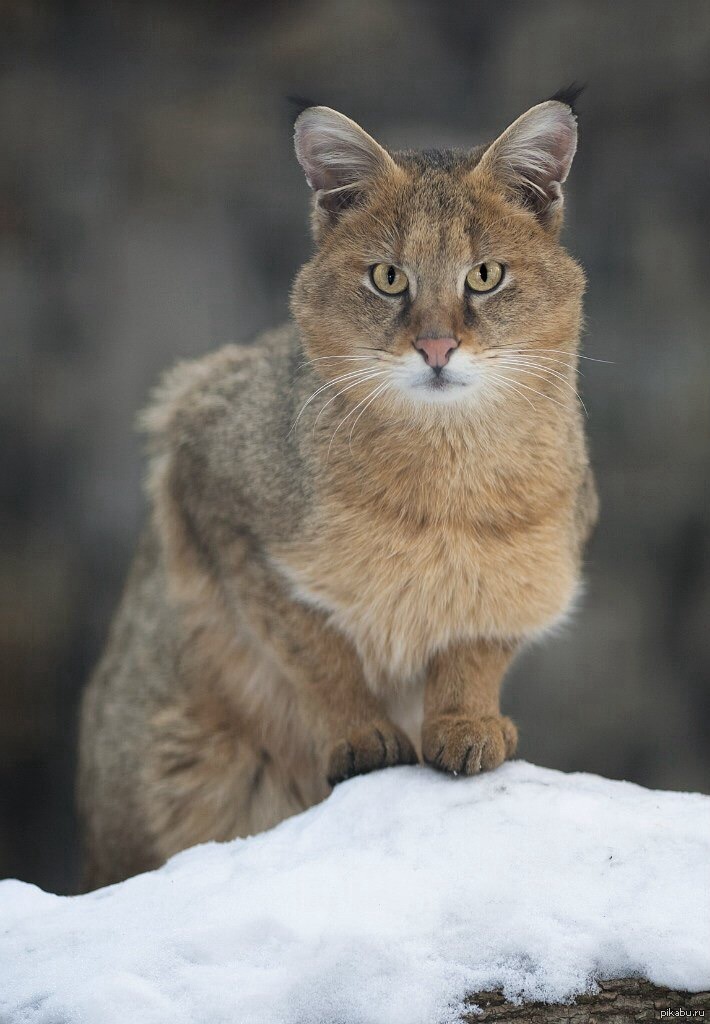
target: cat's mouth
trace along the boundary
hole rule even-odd
[[[475,392],[481,384],[481,373],[469,360],[455,359],[445,366],[439,367],[423,366],[421,360],[407,357],[396,368],[391,376],[392,383],[416,401],[431,402],[445,402],[458,401],[471,392]]]
[[[433,370],[417,381],[415,387],[429,391],[438,392],[442,392],[466,387],[470,382],[462,379],[457,375],[446,369],[442,369],[438,372]]]
[[[453,379],[450,374],[446,374],[446,370],[439,373],[432,373],[424,383],[426,387],[436,390],[443,390],[448,388],[465,386],[464,382],[459,380]]]
[[[455,400],[463,396],[470,388],[473,382],[467,378],[449,370],[445,369],[438,373],[431,372],[420,375],[414,380],[410,380],[408,389],[413,397],[417,397],[421,400],[434,402],[439,401],[447,402]]]

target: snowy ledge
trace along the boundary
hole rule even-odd
[[[485,776],[453,779],[423,768],[395,768],[341,784],[326,802],[262,835],[226,844],[206,844],[178,855],[161,869],[85,896],[64,899],[16,881],[0,882],[0,1020],[13,1024],[387,1024],[435,1024],[450,1020],[515,1020],[517,1002],[567,1003],[575,996],[607,1005],[649,998],[649,1017],[660,1017],[656,986],[694,994],[710,988],[710,796],[653,791],[584,774],[569,775],[514,761]],[[710,1010],[705,995],[693,997],[693,1004]],[[524,1019],[552,1019],[532,1008]],[[602,986],[604,979],[645,979]],[[478,1017],[465,997],[476,994]]]

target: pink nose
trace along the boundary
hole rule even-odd
[[[435,369],[441,368],[447,364],[451,354],[458,346],[458,341],[453,338],[417,338],[414,343],[415,348],[420,351],[427,364]]]

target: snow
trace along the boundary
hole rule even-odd
[[[325,802],[259,836],[224,844],[205,844],[178,855],[159,870],[78,898],[57,897],[18,881],[0,882],[0,1020],[9,1024],[285,1024],[423,1024],[456,1020],[464,995],[501,986],[509,997],[562,1001],[593,988],[595,979],[640,975],[660,985],[695,991],[710,987],[710,796],[654,791],[585,774],[565,774],[516,761],[478,778],[450,778],[421,767],[395,768],[341,784]]]

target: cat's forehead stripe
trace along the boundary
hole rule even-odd
[[[427,265],[429,276],[439,267],[444,276],[449,280],[452,260],[457,264],[466,262],[471,257],[472,243],[479,240],[482,232],[475,208],[475,198],[470,188],[462,188],[460,177],[444,170],[429,167],[427,171],[414,177],[392,206],[386,212],[387,220],[392,223],[399,240],[399,258],[413,266]],[[382,220],[378,210],[378,222]]]

